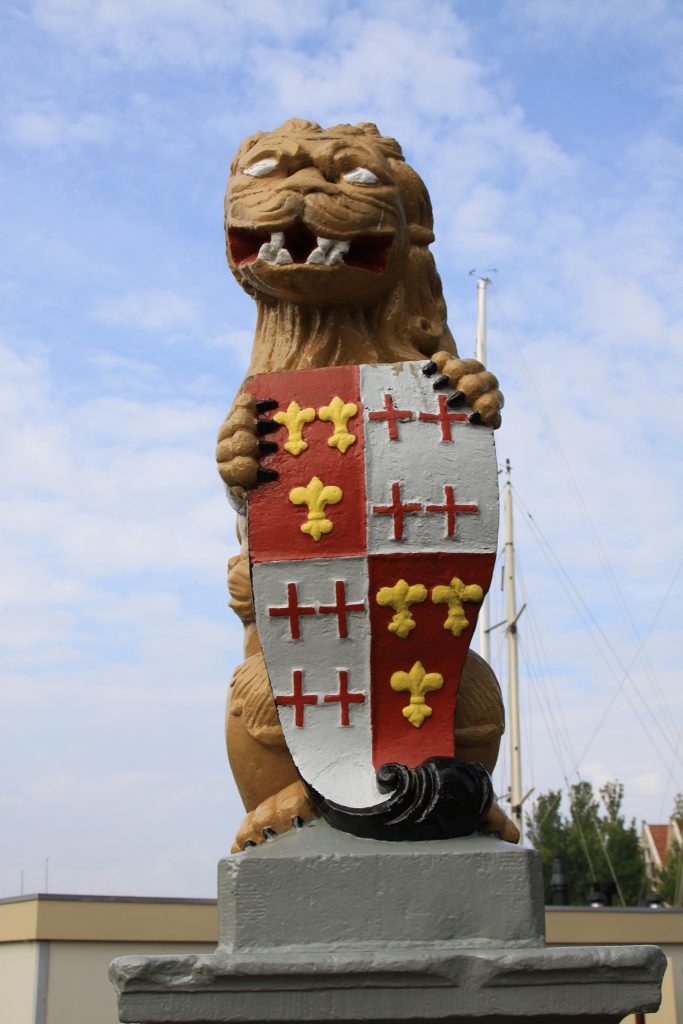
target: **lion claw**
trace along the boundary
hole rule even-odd
[[[438,390],[447,387],[450,383],[449,378],[445,375],[440,375],[433,383],[433,389]]]
[[[258,415],[272,410],[277,408],[279,404],[275,399],[257,399],[255,403],[255,408]]]
[[[465,403],[466,398],[465,394],[461,391],[457,391],[448,398],[446,403],[449,408],[457,408]]]
[[[256,478],[258,483],[264,483],[271,482],[277,479],[279,475],[277,471],[269,468],[258,466],[256,473]]]
[[[469,417],[469,423],[476,425],[482,423],[481,414],[478,412],[473,412]]]
[[[261,440],[258,445],[260,453],[263,455],[273,454],[278,451],[278,446],[276,443],[269,441]]]
[[[270,419],[259,418],[256,423],[257,435],[262,436],[274,432],[280,429],[280,424],[277,423]]]
[[[271,828],[263,828],[262,832],[264,839],[267,843],[277,837],[277,832]]]
[[[432,361],[430,361],[423,367],[422,371],[425,376],[431,376],[438,371],[438,367],[436,363]]]

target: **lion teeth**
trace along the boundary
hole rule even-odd
[[[269,242],[264,242],[259,249],[257,258],[269,263],[274,263],[278,262],[278,255],[283,250],[284,244],[284,232],[272,232]],[[292,261],[290,256],[289,262]]]
[[[351,242],[323,237],[316,237],[316,248],[312,250],[305,263],[333,266],[340,263],[349,249]],[[268,263],[278,265],[288,265],[294,262],[291,254],[285,246],[285,232],[272,232],[269,241],[265,242],[260,246],[257,258]]]
[[[320,237],[316,237],[317,247],[311,252],[306,261],[307,263],[331,265],[335,265],[343,261],[343,258],[350,246],[350,242]]]

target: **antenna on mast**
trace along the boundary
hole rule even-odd
[[[475,358],[486,367],[486,345],[487,321],[486,316],[486,289],[493,281],[486,275],[497,273],[496,267],[480,271],[475,268],[469,272],[469,276],[478,275],[477,286],[477,320]],[[490,625],[489,602],[487,597],[481,605],[478,622],[479,652],[481,656],[486,662],[490,664]]]

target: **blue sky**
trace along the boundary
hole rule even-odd
[[[399,141],[433,194],[437,239],[434,249],[460,351],[472,354],[475,323],[474,267],[497,267],[489,309],[489,361],[508,399],[497,450],[514,463],[518,552],[528,609],[521,622],[524,777],[539,792],[578,778],[623,780],[629,814],[660,821],[683,786],[680,627],[683,574],[674,579],[683,546],[680,395],[683,391],[682,65],[683,17],[676,3],[542,0],[478,3],[228,2],[224,0],[9,0],[0,11],[0,227],[0,431],[0,605],[0,753],[3,832],[0,895],[42,888],[44,858],[50,857],[50,888],[59,891],[212,896],[215,862],[227,849],[242,812],[225,763],[221,723],[229,675],[240,656],[240,628],[225,605],[224,566],[234,547],[232,517],[213,466],[214,435],[246,367],[255,309],[226,271],[221,201],[230,158],[243,136],[297,115],[327,124],[372,120]],[[504,791],[510,776],[502,761],[495,782]],[[503,676],[501,636],[493,650]]]

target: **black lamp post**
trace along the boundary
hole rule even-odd
[[[553,858],[552,865],[552,871],[550,883],[552,905],[569,905],[569,897],[570,879],[568,874],[565,859],[561,856]]]

